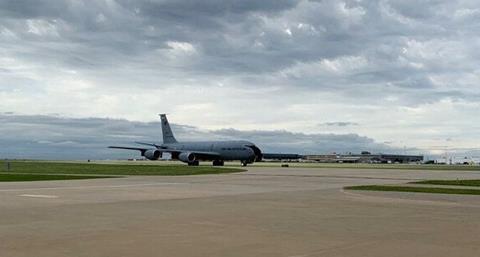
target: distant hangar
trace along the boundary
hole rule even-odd
[[[390,154],[383,154],[381,153],[377,154],[373,154],[369,152],[363,152],[360,154],[334,154],[312,155],[305,155],[303,159],[310,161],[334,163],[419,163],[424,161],[424,155],[412,155]]]
[[[334,163],[420,163],[424,161],[424,155],[412,155],[390,154],[385,154],[381,153],[375,154],[365,151],[360,154],[335,154],[312,154],[308,155],[286,154],[266,154],[262,157],[266,160],[288,160],[292,161],[294,160],[298,161],[300,160],[313,162]]]

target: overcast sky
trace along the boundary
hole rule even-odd
[[[480,2],[473,0],[456,1],[366,0],[339,1],[335,0],[202,0],[64,0],[0,0],[0,127],[0,147],[4,156],[18,156],[18,152],[30,153],[28,149],[45,150],[50,158],[64,154],[63,158],[73,158],[60,151],[59,144],[83,145],[88,140],[95,141],[97,154],[108,157],[100,148],[101,144],[125,142],[112,135],[131,133],[160,141],[160,135],[150,133],[160,113],[168,113],[171,122],[194,133],[184,133],[185,138],[214,137],[256,139],[267,149],[304,152],[357,150],[365,147],[372,151],[393,151],[404,148],[431,153],[441,153],[445,148],[475,151],[480,145],[480,50]],[[121,124],[139,129],[120,131],[85,129],[97,121],[97,128],[109,123]],[[265,140],[266,135],[277,140]],[[81,139],[71,134],[81,134]]]

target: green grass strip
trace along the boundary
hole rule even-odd
[[[467,186],[480,187],[480,180],[428,180],[424,181],[410,182],[410,184],[419,184],[438,185],[443,185],[462,186]]]
[[[445,194],[452,194],[473,195],[480,195],[480,190],[476,189],[468,189],[446,188],[436,188],[422,187],[400,186],[376,185],[366,185],[364,186],[355,186],[345,187],[345,189],[352,190],[358,190],[379,191],[402,192],[428,193]]]
[[[245,170],[234,168],[225,168],[206,166],[169,165],[135,165],[113,164],[72,163],[33,161],[10,161],[10,170],[7,172],[14,173],[57,174],[88,174],[111,175],[169,175],[167,176],[182,175],[218,174],[227,173],[240,172]],[[6,171],[7,167],[4,161],[0,161],[0,174],[2,169]]]
[[[112,178],[112,176],[95,176],[73,175],[58,175],[36,174],[7,174],[3,173],[5,174],[0,174],[0,182],[5,182],[28,181],[35,181],[58,180],[70,180],[87,179],[108,178]]]

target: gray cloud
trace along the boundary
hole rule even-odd
[[[359,124],[355,122],[347,122],[341,121],[339,122],[327,122],[318,124],[318,126],[326,126],[341,127],[354,126],[358,126]]]
[[[64,67],[76,70],[91,78],[98,76],[98,69],[109,76],[116,74],[130,82],[134,73],[138,73],[136,86],[146,85],[150,79],[159,79],[152,69],[175,76],[181,74],[176,68],[181,68],[198,79],[208,79],[229,74],[239,76],[242,80],[253,77],[261,81],[320,90],[336,90],[349,91],[352,86],[361,85],[364,90],[388,90],[392,85],[405,94],[405,99],[414,96],[418,104],[423,98],[415,97],[417,92],[435,93],[438,87],[429,77],[455,70],[465,73],[473,73],[477,67],[473,62],[477,51],[475,45],[462,41],[462,37],[471,36],[471,28],[458,23],[459,16],[468,16],[469,5],[467,0],[465,8],[449,1],[431,1],[419,4],[408,1],[289,1],[223,1],[211,0],[202,2],[188,1],[56,1],[3,1],[0,5],[4,35],[4,44],[11,47],[14,54],[21,59],[49,64],[61,62]],[[196,55],[183,59],[174,50],[182,51],[194,49]],[[172,42],[183,42],[185,47],[173,46]],[[118,74],[125,69],[130,69],[132,74]],[[460,10],[457,15],[445,11],[450,10]],[[22,47],[15,47],[22,40]],[[448,74],[453,80],[456,74]],[[13,35],[9,40],[7,34]]]

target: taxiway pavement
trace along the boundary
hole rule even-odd
[[[343,191],[343,186],[374,184],[394,184],[425,179],[480,179],[480,171],[427,171],[354,169],[278,168],[249,167],[249,172],[230,174],[168,177],[158,176],[135,176],[107,179],[25,182],[0,183],[0,257],[111,256],[335,256],[480,256],[480,196],[381,192]]]

